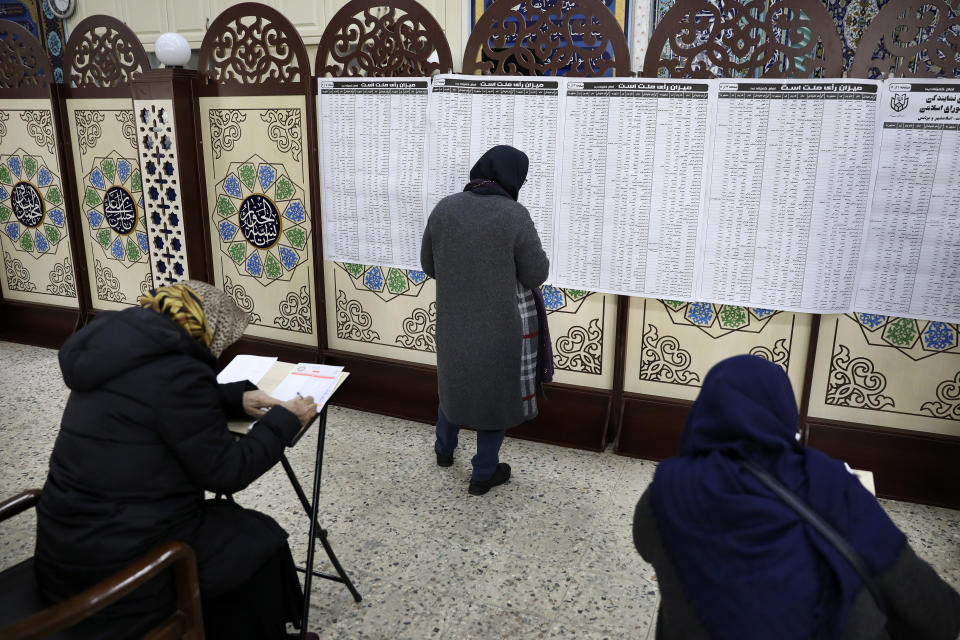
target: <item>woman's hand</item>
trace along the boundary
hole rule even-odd
[[[242,397],[242,404],[244,412],[252,417],[258,418],[263,416],[269,408],[281,403],[280,401],[259,390],[245,391]]]
[[[301,426],[305,427],[318,413],[316,402],[312,396],[302,397],[298,396],[287,401],[278,403],[295,414],[300,421]]]

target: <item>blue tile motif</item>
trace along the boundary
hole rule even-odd
[[[871,329],[876,329],[882,325],[886,320],[886,316],[877,314],[858,313],[857,316],[860,323],[865,326]]]
[[[242,197],[239,180],[235,176],[231,175],[224,181],[224,190],[230,195],[237,198]]]
[[[283,215],[290,220],[294,222],[303,222],[305,219],[305,211],[302,203],[299,201],[294,201],[288,205]]]
[[[103,190],[106,186],[104,176],[100,170],[101,169],[94,169],[90,176],[90,180],[93,185],[99,189]]]
[[[377,292],[382,291],[384,284],[384,279],[380,267],[376,266],[368,270],[363,279],[364,284],[370,289]]]
[[[38,183],[40,187],[45,187],[49,185],[52,181],[52,175],[46,167],[42,167],[39,171],[38,176]]]
[[[276,170],[269,165],[264,164],[260,166],[258,175],[262,191],[266,191],[273,183],[276,177]]]
[[[296,267],[298,260],[298,255],[292,249],[285,247],[280,247],[279,251],[281,262],[288,271]]]
[[[21,164],[21,159],[17,156],[11,156],[8,160],[8,165],[18,178],[19,176],[20,178],[22,169]]]
[[[258,253],[255,250],[248,258],[246,262],[246,268],[249,273],[254,276],[260,276],[262,272],[262,264]]]
[[[412,270],[407,270],[407,274],[409,278],[413,283],[418,285],[426,280],[427,278],[426,274],[422,271]]]
[[[686,313],[687,319],[699,326],[709,327],[713,322],[715,317],[715,312],[713,307],[710,303],[700,302],[690,304]]]
[[[98,228],[103,220],[103,216],[99,211],[92,210],[88,212],[88,217],[92,228]]]
[[[127,180],[131,172],[131,167],[129,163],[125,160],[120,160],[117,164],[117,174],[119,178],[121,183],[125,183]]]
[[[0,200],[6,200],[9,196],[8,192],[1,186],[0,187]]]
[[[149,253],[148,238],[146,234],[142,232],[137,232],[136,236],[137,238],[137,243],[143,253]]]
[[[144,208],[144,204],[142,196],[139,198],[138,205],[139,206],[141,210],[142,209]]]
[[[64,224],[64,212],[59,209],[54,209],[49,211],[47,215],[49,219],[53,221],[55,225],[62,227]]]
[[[124,260],[125,254],[123,243],[121,242],[121,238],[117,237],[111,247],[111,253],[113,257],[119,260]]]
[[[229,221],[222,221],[219,225],[219,232],[224,242],[231,241],[238,231],[238,227]]]
[[[762,319],[776,313],[775,310],[770,309],[756,308],[752,308],[751,311],[758,319]]]
[[[564,305],[564,298],[562,293],[558,288],[548,285],[544,285],[541,290],[544,298],[544,305],[547,309],[554,310],[561,309]]]
[[[6,227],[7,234],[12,240],[16,240],[19,236],[19,231],[20,227],[18,223],[9,223]]]
[[[49,244],[47,240],[42,233],[37,232],[35,237],[37,250],[40,252],[46,252],[49,248]]]
[[[956,345],[956,333],[949,325],[943,322],[930,322],[923,334],[923,342],[924,346],[930,349],[941,350],[950,348]]]
[[[62,50],[62,42],[57,32],[51,30],[48,34],[47,40],[48,50],[52,56],[59,56]]]

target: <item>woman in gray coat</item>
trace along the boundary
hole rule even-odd
[[[435,451],[438,465],[451,466],[461,424],[477,430],[477,450],[468,492],[479,496],[510,479],[510,465],[497,462],[506,429],[537,417],[535,378],[537,363],[538,322],[532,289],[540,286],[547,278],[549,262],[528,211],[517,202],[519,188],[525,183],[529,161],[524,153],[510,146],[496,146],[487,151],[470,170],[470,181],[462,192],[446,197],[438,203],[430,215],[422,241],[421,262],[424,273],[436,279],[438,388],[440,403],[436,433]]]

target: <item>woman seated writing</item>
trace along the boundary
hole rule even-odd
[[[286,622],[301,623],[302,591],[286,539],[288,534],[270,517],[225,500],[205,500],[204,491],[230,494],[241,490],[276,464],[291,438],[316,415],[316,406],[310,397],[279,403],[248,382],[217,384],[218,354],[240,337],[249,319],[225,293],[204,282],[189,281],[160,288],[139,299],[141,307],[102,313],[65,343],[58,356],[65,382],[71,391],[50,461],[50,471],[39,501],[35,560],[38,581],[46,597],[59,602],[119,570],[160,543],[175,540],[190,544],[197,558],[204,619],[207,638],[284,638]],[[146,623],[168,612],[172,597],[172,579],[149,583],[90,622],[116,637],[135,635]],[[237,440],[227,430],[228,419],[260,418],[247,437]]]

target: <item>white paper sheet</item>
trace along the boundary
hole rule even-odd
[[[352,78],[348,80],[322,79],[318,82],[318,109],[324,249],[324,258],[328,260],[399,267],[420,270],[419,249],[425,222],[426,209],[423,196],[426,107],[429,81],[425,78]]]
[[[564,99],[565,121],[555,257],[555,282],[558,286],[630,295],[691,300],[693,296],[698,229],[705,189],[709,91],[708,81],[682,82],[647,79],[570,79],[566,84]]]
[[[271,395],[281,401],[286,401],[298,396],[306,397],[312,396],[317,403],[318,410],[322,409],[331,396],[336,387],[336,383],[343,371],[343,367],[306,363],[298,363],[294,368],[275,389]]]
[[[709,196],[698,271],[699,298],[705,301],[815,313],[840,313],[850,311],[854,298],[857,267],[869,203],[879,82],[863,80],[718,80],[717,113],[711,148]]]
[[[428,111],[426,204],[428,214],[443,197],[462,191],[469,178],[469,170],[484,152],[496,145],[510,145],[526,153],[530,161],[527,181],[519,193],[519,202],[527,208],[536,227],[545,251],[551,256],[557,185],[557,155],[560,133],[563,129],[560,89],[562,78],[520,78],[512,76],[472,76],[447,74],[434,77],[431,87]]]
[[[240,354],[236,356],[217,376],[218,383],[223,384],[247,380],[256,385],[267,372],[277,361],[277,357],[264,357]]]
[[[879,159],[863,259],[860,266],[855,308],[858,312],[960,322],[960,80],[896,79],[885,81],[881,102],[881,116],[876,135],[879,147]]]

